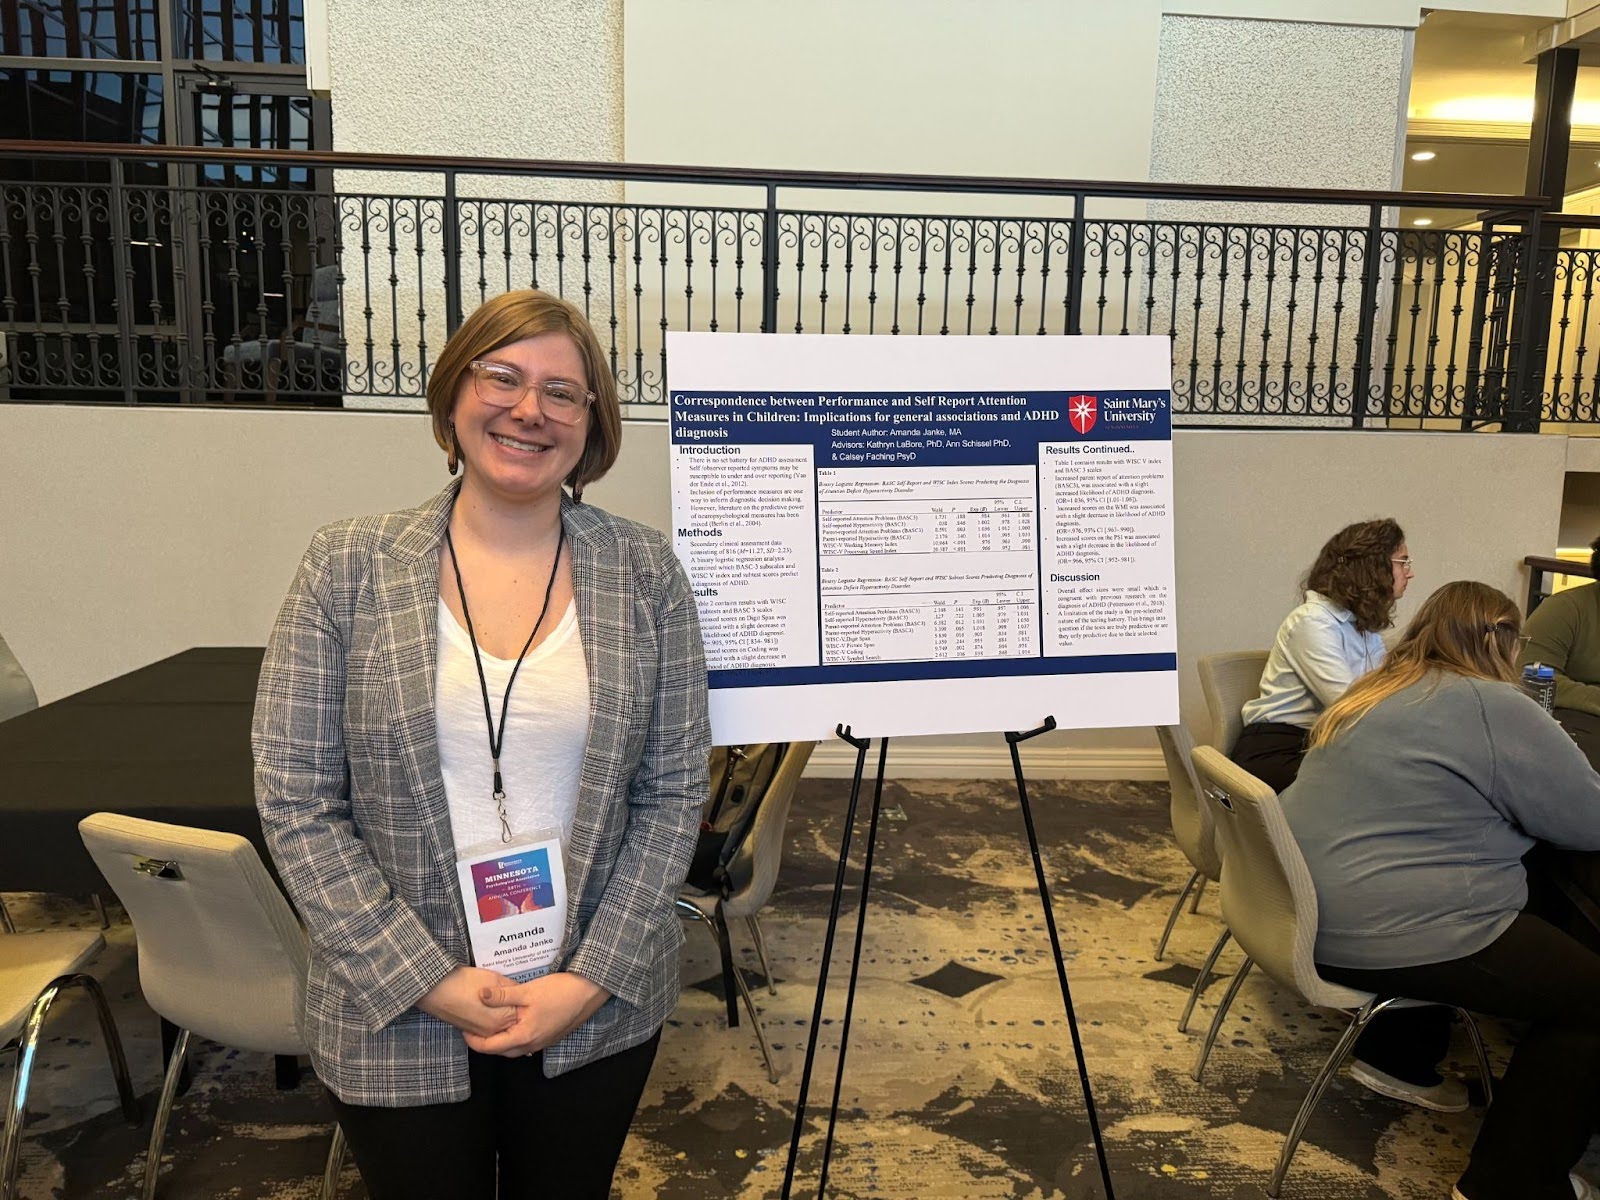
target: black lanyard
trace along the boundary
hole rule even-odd
[[[493,767],[493,796],[502,830],[502,843],[512,842],[512,832],[505,809],[506,794],[503,788],[500,759],[504,742],[506,717],[512,685],[547,612],[564,544],[564,525],[558,525],[558,542],[540,613],[526,642],[514,665],[506,686],[497,732],[481,655],[477,643],[460,570],[449,528],[445,532],[445,538],[456,580],[464,619],[473,651],[481,686]]]

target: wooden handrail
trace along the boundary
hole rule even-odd
[[[0,139],[0,158],[17,157],[294,165],[332,169],[370,169],[695,184],[723,184],[765,187],[997,194],[1025,194],[1166,200],[1244,200],[1302,204],[1433,207],[1527,213],[1550,208],[1549,197],[1195,184],[1154,181],[1096,181],[1017,177],[945,176],[899,173],[867,173],[496,158],[488,157],[288,150]]]

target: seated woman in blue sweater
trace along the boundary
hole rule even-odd
[[[1395,608],[1412,578],[1412,563],[1403,530],[1394,519],[1382,518],[1349,524],[1326,541],[1301,584],[1305,600],[1281,622],[1260,681],[1259,695],[1242,706],[1244,728],[1230,752],[1230,758],[1280,794],[1293,783],[1306,753],[1312,727],[1326,708],[1343,696],[1354,680],[1382,664],[1386,651],[1382,633],[1393,626]],[[1468,1090],[1460,1080],[1441,1075],[1436,1067],[1448,1048],[1453,1017],[1449,1008],[1385,1011],[1369,1026],[1355,1050],[1351,1077],[1380,1094],[1441,1112],[1461,1112],[1468,1107]]]
[[[1505,595],[1485,584],[1456,581],[1431,595],[1380,668],[1361,678],[1318,719],[1296,781],[1282,796],[1284,811],[1309,866],[1320,910],[1315,957],[1325,978],[1368,991],[1461,1006],[1532,1023],[1516,1048],[1453,1195],[1458,1200],[1592,1200],[1598,1193],[1571,1172],[1600,1120],[1600,952],[1564,928],[1566,915],[1531,902],[1524,856],[1541,843],[1565,851],[1600,851],[1600,779],[1570,737],[1514,684],[1520,626],[1518,609]]]

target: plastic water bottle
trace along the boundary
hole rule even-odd
[[[1526,693],[1538,703],[1548,713],[1553,713],[1555,697],[1555,673],[1552,666],[1536,663],[1525,667],[1522,678],[1522,685]]]

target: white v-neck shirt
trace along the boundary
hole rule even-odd
[[[510,826],[517,841],[531,834],[558,832],[567,846],[577,805],[590,713],[589,683],[575,605],[571,603],[557,627],[523,659],[511,691],[500,764]],[[470,637],[441,598],[439,602],[435,711],[440,763],[456,851],[501,840],[502,831],[493,794],[493,765],[481,686]],[[503,697],[515,661],[481,654],[492,713],[498,730]]]

